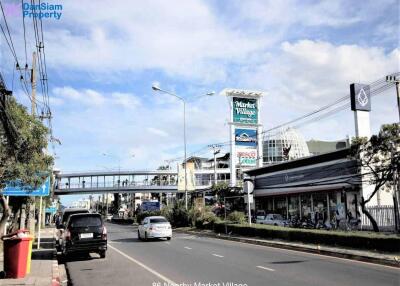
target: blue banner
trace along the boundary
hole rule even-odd
[[[235,145],[239,146],[243,146],[256,147],[257,145],[257,131],[254,129],[244,129],[236,128],[235,131]]]
[[[21,180],[16,180],[12,182],[7,183],[6,186],[3,191],[3,195],[12,196],[48,196],[50,193],[50,177],[48,177],[42,186],[35,188],[32,187],[28,185],[24,185]]]
[[[160,202],[156,201],[143,201],[141,205],[141,210],[144,211],[155,211],[160,210]]]

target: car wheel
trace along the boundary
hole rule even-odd
[[[144,240],[147,241],[148,240],[147,233],[148,232],[145,232],[145,236]]]
[[[168,242],[170,239],[171,241],[171,237],[167,237]]]
[[[138,229],[137,233],[138,239],[141,240],[142,240],[141,236],[140,235],[140,231]]]
[[[106,256],[106,251],[104,250],[99,253],[100,257],[101,258],[105,258]]]
[[[278,226],[279,225],[275,223],[274,226]]]

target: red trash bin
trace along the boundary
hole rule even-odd
[[[26,274],[27,266],[27,260],[29,252],[29,243],[32,238],[28,236],[26,236],[27,230],[19,230],[11,234],[7,235],[2,238],[4,242],[4,270],[7,278],[24,278]]]

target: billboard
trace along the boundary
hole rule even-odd
[[[160,202],[158,201],[143,201],[141,205],[141,210],[144,211],[156,211],[160,210]]]
[[[50,192],[50,176],[49,178],[48,176],[43,185],[36,188],[34,188],[28,185],[24,185],[21,180],[17,180],[7,183],[6,186],[3,191],[3,195],[10,196],[48,196]]]
[[[256,147],[257,145],[257,130],[253,129],[247,129],[239,128],[235,128],[235,145],[238,146]]]
[[[253,148],[245,148],[241,147],[243,148],[236,148],[236,155],[238,159],[239,165],[249,167],[255,167],[257,164],[257,149]]]
[[[186,180],[186,190],[189,191],[194,191],[195,189],[195,175],[194,171],[195,167],[193,162],[187,162],[186,164],[187,171],[186,172],[187,179]],[[184,192],[185,190],[185,169],[182,165],[186,165],[182,163],[179,167],[178,174],[178,192]]]
[[[252,124],[257,124],[258,122],[258,112],[257,99],[253,98],[245,98],[233,97],[233,122],[235,123]]]
[[[371,111],[371,104],[370,89],[369,85],[361,84],[356,84],[354,83],[350,85],[351,105],[351,110],[356,111],[356,110],[367,111]]]

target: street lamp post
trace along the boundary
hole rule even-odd
[[[153,84],[152,88],[153,90],[171,95],[182,101],[183,105],[183,127],[184,147],[184,169],[185,167],[184,176],[184,182],[185,202],[185,208],[187,211],[188,207],[188,202],[187,198],[188,194],[187,189],[187,161],[186,163],[187,157],[187,151],[186,130],[186,101],[184,98],[177,95],[171,92],[164,90],[159,87]],[[210,92],[205,95],[210,95],[208,96],[214,95],[214,92]]]

